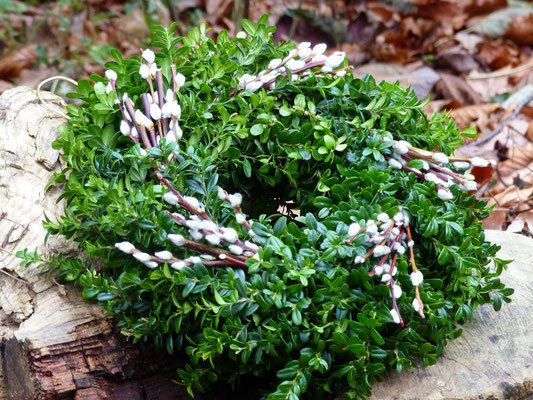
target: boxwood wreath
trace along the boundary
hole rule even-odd
[[[242,31],[232,40],[224,30],[215,42],[207,37],[205,24],[190,31],[187,37],[174,37],[174,26],[153,28],[153,46],[161,51],[142,50],[141,56],[125,59],[114,49],[104,77],[94,74],[90,80],[80,80],[74,96],[82,106],[68,105],[70,119],[53,146],[63,151],[64,171],[56,173],[51,184],[64,184],[64,217],[44,222],[49,234],[76,240],[84,255],[77,259],[25,251],[23,264],[46,262],[57,270],[61,278],[82,287],[84,297],[99,302],[117,321],[124,334],[136,341],[148,341],[171,353],[185,353],[186,363],[175,378],[191,392],[208,390],[217,380],[235,386],[254,375],[261,395],[268,399],[326,398],[328,392],[361,399],[371,394],[371,385],[387,370],[434,364],[448,340],[461,335],[457,325],[471,319],[476,306],[491,302],[497,311],[512,292],[497,279],[507,262],[494,257],[499,247],[486,242],[480,219],[488,217],[487,203],[467,194],[477,186],[467,171],[472,166],[487,166],[488,160],[450,157],[465,136],[473,137],[474,129],[460,131],[447,114],[435,114],[429,121],[413,91],[385,82],[377,84],[371,75],[354,78],[341,51],[325,57],[326,45],[273,43],[274,27],[266,26],[268,17],[263,15],[257,26],[244,19]]]

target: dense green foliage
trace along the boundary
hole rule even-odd
[[[492,303],[497,310],[512,292],[497,279],[507,262],[494,258],[498,247],[486,242],[479,220],[489,215],[485,203],[451,185],[453,200],[441,200],[433,184],[405,170],[390,168],[387,159],[396,140],[406,140],[418,149],[439,150],[450,155],[461,143],[461,133],[447,115],[435,115],[429,122],[413,92],[386,82],[377,84],[370,75],[360,78],[317,73],[296,81],[279,76],[273,89],[237,90],[239,76],[264,71],[272,58],[287,56],[292,44],[274,45],[264,17],[257,27],[243,20],[247,36],[230,40],[224,31],[215,43],[204,35],[205,27],[193,29],[187,37],[174,38],[171,29],[156,28],[153,45],[162,49],[155,57],[168,87],[172,80],[171,64],[187,78],[184,86],[176,95],[182,111],[179,121],[184,133],[179,143],[163,141],[145,153],[118,130],[122,116],[115,102],[115,92],[106,93],[107,78],[94,75],[91,81],[81,80],[74,96],[82,101],[82,107],[69,106],[70,123],[61,129],[55,148],[62,150],[66,168],[54,178],[53,184],[64,183],[65,214],[59,221],[44,221],[49,233],[74,239],[84,251],[83,259],[44,257],[26,251],[26,264],[46,260],[58,269],[61,278],[81,286],[85,297],[99,302],[114,316],[125,334],[135,340],[151,341],[170,353],[187,353],[187,364],[179,373],[179,381],[191,390],[205,390],[218,379],[238,385],[242,376],[253,374],[263,378],[262,394],[269,399],[327,398],[325,392],[344,393],[350,398],[370,396],[372,384],[385,370],[411,368],[419,358],[425,366],[435,363],[447,341],[460,335],[457,325],[472,318],[472,312],[479,304]],[[155,176],[159,170],[182,195],[198,197],[214,222],[237,230],[241,238],[259,244],[258,256],[249,258],[243,268],[198,262],[178,270],[165,263],[152,269],[116,249],[114,244],[126,240],[149,254],[166,248],[181,259],[198,253],[168,241],[169,233],[189,234],[168,215],[177,208],[161,200],[168,189]],[[393,322],[391,287],[370,273],[378,262],[371,256],[362,263],[354,263],[354,258],[364,256],[372,247],[363,231],[347,244],[349,225],[374,220],[384,211],[391,217],[400,212],[410,220],[416,263],[425,278],[419,286],[425,319],[410,306],[415,296],[408,253],[398,255],[396,281],[404,293],[396,299],[405,327]],[[124,59],[114,50],[114,60],[106,65],[118,73],[116,85],[120,100],[126,91],[139,108],[140,94],[149,91],[147,82],[139,76],[140,58]],[[254,221],[251,234],[235,221],[235,210],[217,196],[218,186],[243,194],[243,210]],[[423,161],[413,160],[409,167],[421,168]],[[496,268],[487,267],[492,259]]]

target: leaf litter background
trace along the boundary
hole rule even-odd
[[[497,160],[496,167],[474,168],[473,173],[481,184],[476,194],[479,198],[487,198],[495,208],[490,218],[484,221],[485,228],[506,230],[533,236],[533,3],[529,1],[505,0],[384,0],[380,1],[316,0],[159,0],[116,1],[92,0],[28,1],[0,0],[0,93],[16,85],[35,87],[45,78],[60,74],[76,79],[85,78],[95,72],[102,74],[111,48],[116,46],[126,57],[138,54],[139,48],[149,43],[149,26],[155,23],[167,25],[175,19],[181,22],[178,34],[183,34],[201,21],[207,21],[213,37],[225,28],[232,36],[240,30],[240,20],[246,16],[254,22],[264,13],[270,13],[270,23],[277,26],[276,40],[326,42],[331,51],[344,50],[358,78],[369,72],[378,80],[399,81],[404,86],[411,86],[421,99],[432,96],[425,110],[429,117],[434,112],[448,110],[461,128],[476,125],[478,139],[459,148],[458,153],[465,156],[477,156]],[[60,95],[72,89],[60,82],[50,88]]]

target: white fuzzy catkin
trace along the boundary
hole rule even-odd
[[[421,271],[415,271],[417,272],[412,272],[410,275],[410,279],[413,286],[419,286],[423,281],[423,275]]]
[[[142,57],[149,63],[153,63],[155,60],[155,53],[151,50],[149,49],[147,49],[142,52]]]
[[[220,237],[215,234],[207,234],[205,238],[211,245],[215,245],[215,246],[220,244]]]
[[[167,203],[171,205],[175,205],[178,204],[178,197],[171,192],[168,192],[163,195],[163,200]]]
[[[475,157],[470,160],[472,166],[481,167],[486,167],[488,166],[490,162],[487,160],[483,159],[479,157]]]
[[[453,199],[453,195],[449,190],[443,189],[439,189],[437,193],[439,198],[444,201]]]
[[[394,323],[400,324],[401,322],[401,321],[400,317],[398,313],[395,309],[391,309],[393,310],[390,310],[391,315],[393,319]]]
[[[122,241],[124,242],[115,243],[115,247],[119,250],[127,254],[131,254],[135,248],[135,246],[129,242],[127,241]]]
[[[435,153],[432,155],[432,159],[438,163],[447,164],[449,161],[448,157],[443,153]]]
[[[174,245],[179,246],[183,246],[185,242],[185,238],[181,235],[179,234],[168,234],[167,237]]]
[[[361,228],[359,224],[357,223],[353,223],[349,225],[348,234],[349,236],[353,236],[357,235],[360,231]]]
[[[237,207],[241,205],[241,198],[239,195],[235,194],[232,194],[227,196],[227,200],[228,200],[232,207]]]
[[[137,252],[133,254],[133,257],[139,261],[144,263],[149,261],[151,260],[151,256],[149,254],[142,252]]]
[[[412,302],[412,306],[415,311],[418,312],[420,309],[420,304],[417,298],[414,298]]]
[[[393,294],[395,298],[400,298],[403,292],[400,286],[396,284],[395,284],[392,289],[393,289]]]
[[[178,261],[171,264],[171,268],[178,270],[180,270],[186,267],[186,263],[183,261]]]
[[[105,76],[110,80],[116,80],[117,78],[117,73],[113,70],[110,69],[105,71]]]
[[[231,244],[233,245],[228,246],[228,250],[232,253],[236,255],[241,255],[243,253],[243,249],[239,246],[235,245]]]
[[[163,251],[155,252],[155,256],[160,259],[166,261],[170,260],[173,256],[171,252],[166,250]]]

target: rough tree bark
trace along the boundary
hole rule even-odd
[[[52,188],[45,192],[44,187],[51,177],[51,172],[60,168],[59,153],[51,148],[51,143],[57,136],[57,127],[66,121],[50,112],[39,103],[34,90],[20,87],[5,92],[0,98],[0,243],[4,251],[0,252],[0,335],[1,345],[0,358],[0,400],[53,399],[99,400],[104,399],[188,399],[184,389],[172,383],[178,361],[155,353],[147,346],[133,345],[125,341],[103,309],[83,300],[78,290],[57,284],[41,269],[20,267],[20,261],[12,253],[25,248],[42,252],[45,233],[41,223],[44,213],[53,219],[62,211],[62,204],[55,204],[61,189]],[[60,249],[64,251],[75,251],[73,244],[50,237],[46,249]],[[44,94],[46,101],[64,108],[62,100],[50,94]]]

